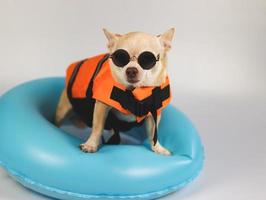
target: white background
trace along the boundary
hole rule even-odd
[[[35,0],[0,0],[0,95],[19,83],[33,79],[50,76],[63,76],[67,65],[73,61],[77,60],[106,51],[106,40],[101,30],[104,26],[114,32],[123,33],[134,31],[142,31],[157,34],[161,33],[172,27],[176,27],[176,34],[169,57],[169,64],[168,68],[174,93],[173,103],[188,115],[200,132],[206,150],[206,161],[204,171],[197,180],[182,190],[162,199],[211,200],[227,199],[240,200],[264,200],[266,195],[266,56],[266,0],[202,0],[162,1],[133,0],[129,1],[119,0],[114,1],[56,0],[39,1]],[[0,199],[40,200],[47,198],[31,192],[13,181],[4,171],[0,169]]]

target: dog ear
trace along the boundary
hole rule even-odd
[[[108,41],[107,47],[110,49],[114,46],[115,42],[119,39],[118,38],[122,36],[123,35],[113,33],[104,28],[103,27],[103,31]]]
[[[157,36],[159,39],[162,45],[166,51],[170,50],[171,48],[171,43],[175,32],[175,28],[172,28],[166,31],[166,32],[162,34]]]

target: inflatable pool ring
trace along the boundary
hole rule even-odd
[[[42,194],[59,199],[79,200],[90,199],[152,199],[160,197],[177,190],[184,186],[196,177],[202,168],[204,157],[202,145],[199,136],[190,121],[177,109],[170,105],[165,108],[162,113],[162,119],[158,131],[159,141],[172,152],[173,156],[165,156],[156,154],[150,150],[147,140],[143,140],[143,145],[122,144],[118,145],[103,145],[96,154],[84,154],[78,147],[82,140],[73,136],[51,124],[60,93],[64,86],[64,78],[46,78],[25,83],[14,88],[0,98],[0,165],[17,181],[26,187]],[[140,127],[127,133],[135,138],[142,132],[144,128]]]

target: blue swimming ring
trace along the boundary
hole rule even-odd
[[[164,109],[158,132],[159,139],[162,144],[172,151],[173,155],[169,157],[155,154],[150,149],[145,139],[142,145],[104,145],[97,153],[91,154],[83,153],[78,147],[82,141],[78,138],[71,135],[53,125],[52,121],[60,92],[64,86],[64,78],[46,78],[25,83],[14,88],[0,98],[0,165],[16,180],[26,187],[48,196],[60,199],[78,200],[91,199],[154,199],[175,191],[184,186],[196,177],[202,168],[204,156],[201,142],[196,130],[188,119],[179,111],[171,105]],[[131,135],[137,135],[141,132],[141,128],[131,130]]]

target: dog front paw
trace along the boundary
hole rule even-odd
[[[171,155],[171,152],[162,146],[161,146],[159,142],[157,142],[156,145],[152,146],[152,149],[155,153],[164,155],[169,156]]]
[[[79,146],[82,151],[86,153],[93,153],[97,151],[98,147],[99,146],[95,143],[90,142],[88,143],[80,144],[80,146]]]

